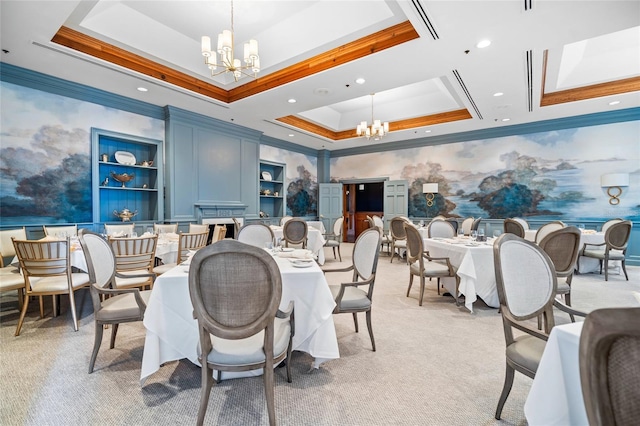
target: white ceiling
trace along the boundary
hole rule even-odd
[[[545,93],[640,75],[640,1],[553,1],[549,0],[457,1],[402,0],[310,1],[234,1],[234,36],[241,55],[241,44],[253,37],[259,41],[261,67],[260,77],[409,19],[420,38],[228,104],[169,84],[50,42],[62,25],[71,28],[228,90],[250,81],[245,78],[236,83],[228,74],[211,79],[200,52],[200,36],[209,35],[214,43],[220,30],[230,29],[230,1],[11,1],[1,0],[1,33],[2,61],[160,106],[171,105],[262,131],[266,135],[316,149],[331,150],[477,130],[640,106],[640,91],[540,107],[544,51],[549,50]],[[294,115],[336,131],[352,129],[362,120],[371,121],[371,96],[374,92],[374,119],[393,121],[467,108],[471,119],[393,132],[378,142],[356,138],[334,141],[276,122],[279,117]],[[528,110],[526,52],[533,53],[533,111]],[[435,41],[418,14],[414,4],[422,6],[439,37]],[[481,50],[474,45],[483,38],[492,41],[490,46]],[[135,88],[144,86],[150,90],[142,94]],[[456,72],[463,81],[467,94],[455,76]],[[360,77],[366,80],[363,85],[354,83]],[[608,105],[613,100],[621,101],[616,106]]]

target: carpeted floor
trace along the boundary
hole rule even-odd
[[[464,307],[456,307],[451,296],[437,296],[435,283],[428,284],[423,307],[418,306],[416,285],[407,299],[408,272],[406,264],[381,255],[374,296],[373,322],[377,351],[373,353],[362,315],[360,333],[354,333],[351,315],[334,315],[341,358],[325,363],[320,369],[310,370],[312,360],[308,354],[295,352],[292,358],[293,383],[287,384],[283,368],[276,371],[276,415],[280,425],[452,425],[527,424],[522,409],[531,384],[530,378],[518,374],[499,423],[493,418],[504,377],[504,339],[499,312],[477,301],[472,315]],[[52,319],[49,299],[45,318],[40,320],[36,301],[32,302],[20,336],[13,337],[18,316],[16,297],[10,293],[3,294],[0,301],[0,425],[97,425],[194,424],[200,396],[200,368],[187,361],[167,363],[141,387],[139,377],[145,331],[141,323],[120,325],[115,349],[108,349],[109,330],[105,335],[93,375],[86,374],[94,336],[94,326],[90,298],[80,292],[77,301],[80,317],[80,331],[73,331],[67,302],[63,299],[61,316]],[[267,423],[262,378],[226,380],[212,389],[205,423],[220,425],[259,425]],[[607,283],[598,274],[578,275],[573,279],[572,298],[574,307],[587,311],[602,307],[639,306],[633,292],[640,292],[640,267],[628,267],[630,280],[614,274]],[[350,274],[329,274],[330,284],[349,279]],[[350,263],[351,244],[343,244],[343,264]],[[326,267],[339,266],[328,249]],[[569,318],[559,313],[556,322],[565,324]]]

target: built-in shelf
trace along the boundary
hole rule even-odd
[[[260,160],[259,187],[259,201],[260,211],[267,215],[269,219],[279,222],[279,218],[284,215],[285,201],[285,195],[286,187],[284,183],[286,176],[286,168],[285,164],[268,161],[264,160]],[[272,178],[271,180],[263,179],[263,172],[267,172]],[[264,191],[269,191],[269,194],[264,194]],[[263,220],[268,218],[264,216]]]

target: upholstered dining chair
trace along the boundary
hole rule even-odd
[[[284,226],[289,220],[293,219],[293,217],[289,215],[286,215],[282,217],[280,221],[280,226]]]
[[[324,247],[329,247],[333,249],[334,260],[336,258],[336,249],[337,249],[340,262],[342,262],[340,248],[342,241],[342,237],[344,217],[339,217],[334,221],[333,228],[333,232],[329,234],[324,234],[325,242]]]
[[[189,274],[189,291],[199,332],[199,358],[202,368],[201,397],[197,420],[198,426],[203,424],[213,383],[213,370],[218,370],[218,382],[223,371],[248,371],[263,368],[263,373],[269,423],[275,426],[274,379],[274,366],[286,358],[290,361],[294,331],[293,302],[290,303],[286,312],[278,310],[282,294],[282,280],[279,268],[272,256],[264,250],[235,240],[228,239],[208,246],[198,251],[192,259]],[[291,383],[291,362],[287,362],[287,380]]]
[[[121,289],[115,289],[116,262],[113,252],[108,242],[98,234],[83,229],[78,237],[86,259],[90,283],[90,291],[94,309],[95,333],[94,344],[88,368],[89,375],[93,372],[98,353],[101,345],[105,325],[111,324],[112,328],[110,344],[110,349],[114,348],[119,323],[142,321],[151,291],[141,291],[137,288]]]
[[[454,228],[450,222],[443,220],[433,220],[428,226],[427,230],[427,234],[429,238],[453,238],[456,234]]]
[[[406,240],[406,234],[404,226],[405,222],[411,224],[406,218],[400,217],[394,217],[390,222],[390,226],[389,226],[391,238],[391,257],[390,262],[392,263],[393,259],[396,254],[402,259],[401,250],[406,249],[407,245]]]
[[[242,227],[238,233],[237,240],[241,242],[255,246],[255,247],[264,248],[266,243],[273,243],[274,239],[274,234],[270,227],[261,223],[251,223]]]
[[[513,217],[512,220],[514,220],[522,225],[522,226],[525,231],[530,229],[530,227],[529,223],[525,219],[518,217]]]
[[[456,280],[456,288],[454,297],[457,305],[459,304],[458,297],[458,291],[460,279],[457,275],[456,269],[447,257],[440,258],[432,257],[424,250],[423,244],[423,240],[418,230],[410,224],[405,224],[405,229],[407,240],[407,258],[409,265],[410,279],[406,297],[409,297],[413,282],[414,276],[418,276],[420,280],[420,287],[419,306],[422,306],[425,287],[425,278],[437,278],[437,290],[440,295],[440,278],[445,277],[454,277]],[[432,221],[430,227],[435,223],[441,223],[447,226],[450,232],[454,232],[452,227],[447,221]]]
[[[135,227],[135,223],[128,223],[124,224],[104,224],[105,232],[108,237],[113,235],[120,236],[130,236],[134,231]]]
[[[372,218],[376,227],[378,228],[381,234],[381,249],[383,252],[386,245],[388,251],[390,251],[391,238],[387,231],[384,230],[384,222],[381,217],[377,215],[373,215]]]
[[[172,263],[164,264],[154,267],[153,271],[156,275],[160,275],[173,268],[179,264],[185,261],[189,258],[190,254],[206,246],[208,237],[208,231],[198,233],[180,233],[178,241],[178,250],[176,259],[176,263]]]
[[[215,243],[216,242],[224,239],[226,235],[227,230],[226,225],[222,225],[218,224],[214,226],[214,229],[211,242],[211,243]]]
[[[161,224],[153,223],[154,233],[158,234],[163,233],[172,233],[177,234],[178,230],[178,224]]]
[[[371,216],[367,215],[366,214],[365,222],[367,222],[368,228],[376,228],[375,222]]]
[[[156,276],[153,271],[155,260],[155,253],[157,246],[158,235],[144,235],[140,237],[126,238],[108,237],[108,241],[115,256],[116,262],[116,272],[118,272],[115,281],[116,288],[130,288],[139,287],[143,289],[146,287],[152,288]]]
[[[457,235],[459,224],[457,219],[455,218],[445,218],[444,220],[451,224],[454,229],[454,234],[456,234]]]
[[[608,220],[602,225],[601,230],[601,232],[605,233],[606,231],[611,225],[624,221],[624,219],[619,218],[615,218],[613,219]]]
[[[283,226],[283,238],[285,242],[285,246],[289,248],[289,245],[300,245],[303,249],[307,247],[308,230],[308,226],[305,220],[297,218],[292,218],[286,222]]]
[[[482,219],[480,216],[479,218],[475,218],[473,222],[471,227],[471,231],[478,231],[480,224],[482,220]]]
[[[537,245],[510,233],[504,233],[494,243],[494,262],[496,281],[506,345],[506,373],[502,392],[496,409],[495,418],[499,420],[505,403],[512,387],[515,373],[517,371],[529,377],[534,378],[550,332],[555,324],[553,313],[554,306],[568,313],[580,316],[585,314],[574,310],[557,300],[555,291],[557,279],[554,267],[548,255]],[[544,331],[539,331],[529,325],[529,320],[536,318],[542,314],[544,321]],[[518,338],[514,336],[513,327],[521,332]]]
[[[207,224],[197,224],[189,223],[188,233],[196,233],[209,232],[209,225]]]
[[[77,223],[73,225],[63,226],[53,226],[43,225],[43,229],[45,236],[60,237],[74,237],[78,235],[78,230]]]
[[[73,273],[70,263],[70,240],[67,236],[65,239],[60,239],[47,241],[41,240],[18,240],[13,237],[13,242],[21,270],[24,276],[26,297],[22,307],[16,330],[15,336],[19,336],[31,296],[38,296],[40,303],[40,317],[44,318],[44,312],[42,296],[53,296],[53,315],[56,316],[58,311],[56,295],[67,294],[69,298],[74,330],[78,331],[78,324],[75,301],[75,291],[90,284],[88,273]]]
[[[376,348],[371,321],[371,313],[373,294],[375,282],[381,236],[377,228],[370,228],[360,233],[354,244],[352,259],[352,263],[349,267],[337,269],[322,269],[325,273],[353,271],[352,281],[335,285],[330,285],[330,289],[336,302],[336,306],[333,312],[334,314],[345,313],[351,313],[354,319],[355,331],[359,332],[357,314],[365,311],[367,327],[374,352]]]
[[[467,217],[462,221],[461,225],[460,225],[462,229],[465,236],[469,236],[471,233],[472,227],[474,222],[474,218],[472,217]]]
[[[548,255],[552,262],[558,279],[556,290],[556,294],[563,296],[566,305],[571,306],[571,284],[576,265],[580,247],[581,230],[574,226],[563,227],[548,234],[538,243],[539,247]],[[574,317],[571,314],[571,320],[574,321]]]
[[[241,223],[240,222],[237,218],[233,217],[232,216],[232,220],[234,223],[234,239],[237,239],[238,237],[239,232],[242,227]]]
[[[503,226],[503,232],[512,234],[516,235],[521,238],[525,238],[525,229],[520,221],[510,218],[506,218],[508,219],[504,219]]]
[[[600,274],[602,274],[603,262],[605,271],[605,281],[608,281],[608,266],[609,260],[616,261],[620,261],[626,279],[628,282],[628,276],[625,265],[626,257],[626,251],[628,242],[632,227],[632,221],[625,221],[614,223],[607,228],[604,237],[604,243],[596,244],[585,243],[579,255],[598,259],[600,263]]]
[[[588,421],[590,426],[637,425],[640,414],[640,306],[631,308],[612,308],[593,310],[585,319],[581,333],[579,347],[579,360],[581,387]]]
[[[557,230],[564,228],[566,225],[561,221],[553,221],[545,224],[540,227],[537,231],[535,237],[535,243],[539,243],[549,234]]]
[[[18,295],[18,305],[21,309],[24,300],[25,280],[16,267],[12,265],[5,266],[5,258],[12,259],[16,256],[15,249],[12,241],[12,237],[19,240],[26,240],[26,232],[24,227],[11,230],[0,230],[0,292],[7,292],[16,290]]]

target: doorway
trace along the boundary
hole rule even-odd
[[[382,217],[384,213],[384,182],[388,179],[382,178],[372,180],[348,181],[343,181],[343,215],[345,218],[345,238],[347,242],[355,242],[360,233],[369,228],[365,217],[376,215]]]

